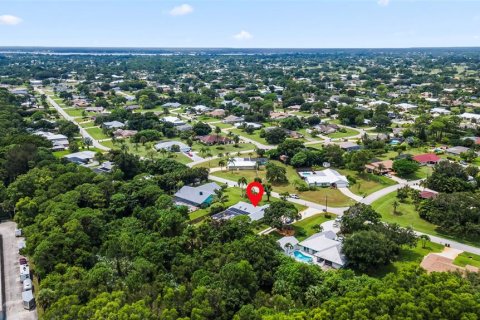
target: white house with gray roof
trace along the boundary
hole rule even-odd
[[[198,207],[202,205],[209,205],[213,201],[215,194],[215,190],[220,190],[220,186],[213,182],[199,186],[195,187],[187,186],[183,186],[179,191],[175,193],[174,198],[175,202],[179,204],[183,204]]]
[[[245,202],[241,201],[236,204],[228,208],[224,211],[220,213],[213,215],[212,218],[218,220],[223,219],[227,220],[240,215],[245,215],[249,217],[252,221],[256,221],[262,219],[264,215],[265,211],[269,206],[268,204],[263,206],[253,206],[252,204]]]

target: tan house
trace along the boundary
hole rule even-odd
[[[391,160],[387,160],[383,161],[373,162],[365,165],[365,170],[370,173],[379,174],[388,174],[393,172],[393,161]]]

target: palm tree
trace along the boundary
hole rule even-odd
[[[281,199],[281,200],[286,201],[289,196],[290,196],[289,192],[283,192],[279,194]]]
[[[425,248],[426,246],[426,242],[429,241],[430,241],[430,237],[428,235],[424,234],[420,235],[419,237],[421,240],[422,244],[422,248]]]
[[[379,163],[377,169],[379,174],[381,174],[385,168],[384,164],[383,163]]]
[[[249,159],[250,161],[253,155],[253,153],[251,152],[248,153],[249,157]]]
[[[270,202],[270,197],[272,192],[272,188],[271,184],[265,184],[264,187],[264,191],[267,197],[267,202]]]
[[[393,212],[396,216],[397,213],[397,209],[399,205],[400,204],[396,201],[394,201],[393,204]]]
[[[235,165],[236,161],[235,158],[228,158],[227,163],[228,166],[232,166]]]
[[[211,157],[213,157],[213,154],[210,152],[209,151],[206,155],[208,159],[209,157],[208,165],[209,163],[209,168],[210,166]]]
[[[164,159],[165,157],[168,153],[168,152],[165,148],[161,148],[159,151],[161,154]]]
[[[219,165],[221,169],[221,172],[223,168],[226,164],[226,161],[222,159],[221,159],[218,164],[219,164]]]
[[[204,158],[205,156],[209,151],[209,148],[205,147],[202,147],[199,152]]]
[[[289,255],[292,253],[292,252],[294,248],[294,247],[291,243],[287,243],[285,244],[286,254]]]
[[[248,183],[247,179],[244,177],[240,177],[238,180],[238,185],[242,190],[242,197],[246,196],[245,195],[245,192],[243,188],[244,185],[245,187]]]
[[[89,150],[90,146],[94,145],[93,144],[93,142],[91,138],[87,137],[85,137],[82,142],[83,142],[84,146],[88,148],[86,149]]]

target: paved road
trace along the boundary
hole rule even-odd
[[[41,88],[35,87],[35,90],[39,92],[40,94],[44,94],[47,96],[47,100],[57,111],[60,114],[67,120],[73,122],[79,128],[81,136],[85,138],[90,138],[92,141],[94,147],[99,149],[101,150],[108,151],[111,149],[103,145],[97,140],[92,137],[89,133],[76,122],[75,118],[67,114],[49,95],[45,94],[45,93]]]
[[[313,202],[300,199],[287,198],[287,201],[309,207],[305,210],[310,213],[306,215],[302,215],[301,221],[319,212],[326,210],[339,216],[342,216],[345,211],[348,210],[348,207],[328,207],[328,210],[325,206]],[[362,199],[361,203],[370,204],[388,194],[394,192],[400,188],[407,185],[416,189],[423,189],[417,186],[423,180],[416,180],[397,184],[380,190]],[[447,239],[440,237],[427,234],[430,238],[432,242],[444,245],[446,243],[450,244],[451,247],[457,249],[476,254],[480,254],[480,248]],[[237,187],[237,182],[223,178],[210,175],[209,179],[225,184],[231,187]],[[272,192],[271,196],[275,198],[280,198],[279,194],[275,192]],[[209,172],[216,172],[221,170],[221,168],[212,168]],[[266,234],[272,231],[267,229],[260,232],[260,234]],[[418,235],[425,234],[417,231],[415,233]]]
[[[6,299],[6,319],[27,320],[38,319],[37,313],[36,309],[28,311],[23,308],[22,299],[22,285],[19,278],[19,263],[18,244],[24,239],[15,237],[15,233],[16,223],[11,221],[0,223],[0,233],[3,238],[3,250],[5,270],[4,269],[6,283],[2,283],[1,286],[5,285]]]

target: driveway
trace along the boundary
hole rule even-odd
[[[10,221],[6,222],[0,223],[0,234],[3,239],[3,246],[2,251],[4,259],[4,271],[5,283],[0,284],[5,287],[6,298],[5,296],[6,306],[5,310],[6,312],[6,319],[27,320],[38,319],[36,308],[30,311],[23,308],[22,297],[22,285],[19,278],[19,261],[18,244],[24,239],[15,237],[15,233],[16,223]]]

